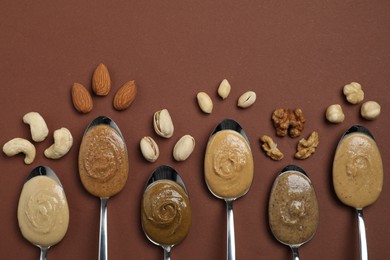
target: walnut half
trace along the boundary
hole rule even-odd
[[[307,140],[303,138],[299,141],[297,148],[297,153],[295,154],[295,158],[300,159],[305,159],[311,156],[312,153],[314,153],[319,143],[319,136],[317,132],[315,131],[313,131]]]
[[[305,120],[302,109],[298,108],[294,110],[279,108],[274,111],[272,116],[273,124],[275,128],[277,136],[286,136],[288,132],[292,138],[299,137],[304,128]]]
[[[284,156],[282,152],[277,148],[277,144],[272,140],[272,138],[266,135],[263,135],[260,139],[260,140],[262,143],[261,148],[262,146],[262,148],[270,158],[276,161],[277,161],[281,160]]]

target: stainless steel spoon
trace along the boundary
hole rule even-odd
[[[343,203],[356,209],[358,220],[359,235],[360,249],[360,260],[368,260],[368,254],[366,232],[365,224],[363,214],[363,208],[369,205],[375,201],[379,195],[381,191],[382,187],[382,181],[378,182],[369,182],[365,181],[364,184],[358,185],[356,187],[360,187],[363,185],[369,187],[370,191],[367,192],[371,195],[375,194],[376,198],[369,202],[358,202],[363,204],[356,206],[353,202],[345,200],[343,195],[340,194],[343,192],[341,186],[337,186],[335,178],[346,173],[344,171],[338,171],[335,167],[338,158],[341,156],[345,157],[347,154],[339,154],[338,150],[342,146],[343,142],[347,137],[351,137],[355,134],[361,134],[368,137],[375,145],[376,151],[371,154],[367,154],[368,157],[373,156],[378,156],[381,161],[379,150],[376,146],[375,140],[373,136],[368,129],[363,126],[358,125],[354,125],[347,130],[341,137],[337,147],[334,161],[333,176],[333,181],[335,188],[336,193],[339,198]],[[366,169],[360,172],[356,172],[357,175],[373,175],[371,167]],[[378,178],[383,178],[383,167],[381,162],[377,167],[381,173],[374,171]],[[356,194],[363,194],[363,191],[356,191],[352,192],[351,191],[347,194],[349,198],[356,197]],[[365,167],[365,163],[361,158],[357,158],[361,161],[358,163],[359,167]],[[351,159],[355,165],[356,158],[351,157]],[[347,181],[350,183],[344,183],[351,187],[351,182]],[[345,169],[348,166],[344,164],[343,168]],[[356,154],[357,150],[352,152]],[[358,178],[362,176],[356,176]]]
[[[31,172],[26,179],[25,183],[38,176],[46,176],[52,179],[62,188],[64,188],[63,187],[59,179],[55,173],[52,169],[46,166],[39,166],[35,168],[31,171]],[[44,246],[36,244],[35,245],[40,248],[40,260],[45,260],[49,249],[52,245],[50,246]]]
[[[155,169],[149,178],[145,186],[144,191],[146,191],[149,186],[154,183],[158,181],[165,180],[169,180],[175,182],[181,186],[186,194],[188,195],[188,192],[184,183],[182,179],[175,169],[171,167],[166,165],[162,165]],[[171,250],[174,245],[163,245],[158,243],[148,236],[146,232],[145,233],[145,229],[144,232],[147,238],[154,244],[162,247],[164,251],[164,259],[166,260],[170,260],[170,256]],[[143,224],[142,226],[143,230],[144,228]]]
[[[206,184],[209,190],[215,197],[225,200],[227,208],[227,260],[235,260],[236,256],[235,251],[235,241],[234,222],[233,205],[233,201],[246,194],[249,190],[249,188],[243,193],[239,196],[231,198],[223,197],[217,195],[206,181]],[[240,134],[245,139],[250,149],[250,143],[248,138],[245,132],[239,124],[234,120],[230,119],[226,119],[219,123],[216,127],[210,136],[209,140],[216,134],[221,131],[228,130],[232,130]]]
[[[300,260],[298,248],[312,239],[315,233],[318,223],[318,203],[310,180],[303,169],[295,165],[288,165],[282,169],[275,181],[272,188],[269,206],[269,218],[271,231],[276,239],[281,243],[290,247],[292,251],[294,260]],[[301,238],[293,242],[286,237],[287,232],[281,232],[284,230],[279,227],[273,227],[272,223],[278,223],[282,219],[291,221],[294,225],[287,227],[293,229],[295,224],[301,219],[304,230],[309,230],[310,232]],[[287,199],[283,197],[283,204],[285,208],[280,209],[281,202],[272,203],[278,195],[286,196],[286,194],[276,194],[281,192],[286,193],[286,189],[278,189],[280,185],[284,185],[284,183],[279,181],[282,176],[287,173],[293,173],[303,177],[298,179],[289,179],[289,183],[289,187],[285,187],[291,195]],[[310,198],[303,198],[304,194],[311,194]],[[277,214],[275,215],[270,211],[274,210]],[[313,224],[308,222],[314,220]],[[308,212],[308,210],[313,210],[312,212]],[[299,230],[295,230],[295,232],[299,232]],[[292,184],[294,187],[290,186]]]
[[[107,206],[109,197],[100,197],[101,204],[100,211],[100,220],[99,243],[99,249],[98,260],[104,260],[108,259],[108,253],[107,230]],[[104,116],[99,116],[92,121],[87,127],[85,131],[84,137],[88,131],[94,127],[100,125],[106,125],[112,128],[118,133],[122,140],[124,145],[125,142],[122,134],[119,128],[115,122],[111,118]],[[127,149],[126,152],[127,155]]]

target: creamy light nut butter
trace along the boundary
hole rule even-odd
[[[186,193],[180,185],[173,181],[169,180],[160,180],[150,184],[144,193],[141,208],[141,217],[143,229],[148,237],[153,241],[161,245],[175,245],[181,242],[188,234],[192,220],[190,201]]]
[[[93,127],[87,131],[82,140],[79,152],[79,174],[83,185],[88,192],[98,197],[110,197],[121,191],[126,183],[128,176],[128,159],[126,146],[120,134],[115,129],[108,125],[101,124]]]
[[[383,180],[383,166],[381,156],[378,148],[374,140],[367,135],[362,133],[357,132],[346,135],[340,142],[335,153],[333,165],[333,184],[338,198],[345,204],[355,208],[363,208],[375,202],[379,196],[382,190]]]
[[[223,198],[235,198],[244,195],[250,188],[253,178],[253,173],[254,169],[253,162],[253,158],[250,147],[243,136],[237,132],[232,130],[223,130],[214,134],[209,141],[206,150],[204,167],[206,183],[214,195]]]
[[[23,236],[32,243],[44,247],[49,247],[56,244],[61,241],[67,232],[69,221],[69,210],[66,197],[63,189],[56,181],[49,177],[45,176],[37,176],[32,178],[24,184],[19,200],[17,217],[20,229]]]

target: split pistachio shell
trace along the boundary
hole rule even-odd
[[[159,155],[159,149],[157,144],[150,136],[146,136],[142,138],[140,142],[140,146],[141,152],[143,156],[146,160],[150,162],[154,162],[158,159]]]
[[[177,161],[183,161],[187,159],[192,153],[194,151],[195,145],[195,139],[190,135],[184,135],[184,136],[180,138],[177,142],[174,147],[173,154],[174,159]]]
[[[246,108],[254,104],[256,100],[256,93],[252,91],[247,91],[239,97],[238,101],[237,106],[242,108]]]
[[[204,92],[200,92],[197,94],[197,98],[198,104],[201,109],[204,113],[210,114],[212,111],[213,107],[213,103],[211,99],[207,93]]]
[[[229,95],[231,90],[231,86],[227,79],[224,79],[220,84],[218,89],[218,93],[219,95],[222,99],[226,99]]]
[[[173,135],[174,131],[174,128],[172,120],[170,115],[167,109],[162,109],[162,110],[155,112],[153,120],[154,128],[156,133],[160,136],[165,138],[169,138]]]

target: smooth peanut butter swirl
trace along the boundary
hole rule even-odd
[[[59,242],[63,237],[67,231],[69,219],[69,211],[67,201],[64,193],[62,187],[49,177],[45,176],[38,176],[29,180],[24,186],[20,197],[18,209],[18,216],[19,226],[24,237],[32,243],[37,245],[46,246],[50,246]]]
[[[224,130],[218,132],[212,136],[208,143],[205,158],[205,178],[208,185],[212,192],[219,197],[224,198],[233,198],[241,196],[247,192],[253,180],[253,157],[249,146],[244,137],[235,131],[231,130]]]
[[[188,234],[191,223],[191,209],[189,199],[187,195],[181,186],[174,182],[169,180],[160,180],[150,185],[144,193],[142,205],[142,225],[145,232],[148,237],[155,242],[162,245],[175,245],[181,242]]]
[[[125,185],[128,175],[128,160],[125,143],[115,129],[107,125],[97,125],[87,131],[80,146],[79,157],[79,172],[81,180],[85,188],[92,194],[99,197],[109,197],[114,195],[120,191]]]
[[[303,174],[291,171],[284,173],[277,178],[272,189],[269,204],[269,221],[272,232],[277,239],[284,243],[292,245],[297,245],[305,242],[313,236],[317,228],[319,217],[318,205],[315,193],[309,179]]]

